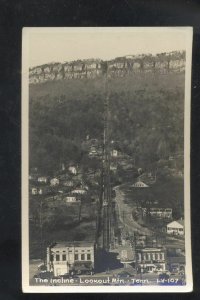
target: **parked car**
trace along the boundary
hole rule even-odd
[[[34,278],[49,279],[53,277],[53,273],[48,271],[43,271],[45,272],[41,272],[33,276],[33,278]]]
[[[125,271],[123,271],[119,273],[118,272],[117,277],[122,278],[127,278],[132,277],[134,276],[129,273],[130,272]]]
[[[66,273],[67,274],[60,275],[59,278],[68,279],[72,278],[72,276],[70,274]]]
[[[45,264],[43,263],[42,263],[38,265],[38,270],[41,272],[46,272],[47,270],[47,268]]]

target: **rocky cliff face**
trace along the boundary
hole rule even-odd
[[[106,67],[107,71],[108,77],[123,77],[129,74],[146,73],[155,73],[166,74],[171,72],[176,73],[185,72],[185,51],[174,51],[174,52],[158,54],[154,56],[150,54],[148,55],[136,55],[138,56],[130,55],[116,58],[107,62],[97,59],[79,60],[71,62],[59,63],[52,63],[34,67],[29,70],[29,83],[32,84],[42,83],[47,81],[60,80],[67,80],[81,78],[94,78],[102,76]]]

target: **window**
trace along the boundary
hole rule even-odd
[[[91,260],[91,254],[87,254],[87,260]]]
[[[78,254],[75,254],[75,260],[78,260]]]
[[[50,255],[50,261],[53,261],[54,256],[52,255]]]
[[[156,252],[155,256],[155,260],[158,260],[158,254]]]
[[[81,254],[81,260],[84,260],[85,259],[85,255],[83,254]]]
[[[183,231],[183,229],[181,228],[179,228],[179,231]]]
[[[58,254],[56,254],[56,261],[59,261],[60,259],[60,255]]]
[[[63,254],[62,256],[62,260],[65,261],[66,261],[66,254]]]

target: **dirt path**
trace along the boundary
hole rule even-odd
[[[125,227],[126,230],[128,231],[129,235],[133,235],[135,231],[139,233],[147,235],[151,235],[153,233],[149,229],[142,226],[135,221],[132,216],[132,209],[124,202],[125,196],[125,194],[122,190],[121,192],[120,186],[118,186],[114,188],[114,189],[116,193],[116,201],[118,209],[119,214],[119,218],[122,223]]]

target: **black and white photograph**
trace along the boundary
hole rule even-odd
[[[192,46],[192,27],[104,27],[50,28],[24,27],[22,37],[22,236],[22,284],[24,292],[77,292],[192,292],[191,234],[190,229],[190,109]]]

